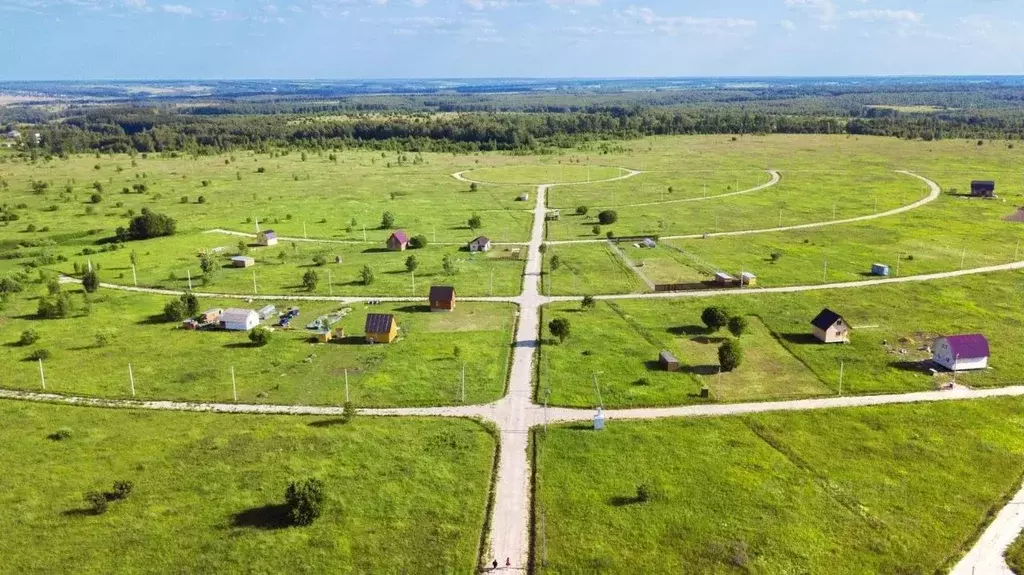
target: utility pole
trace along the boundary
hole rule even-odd
[[[363,224],[362,229],[363,238],[363,242],[366,243],[367,241],[366,235],[366,231],[365,224]]]
[[[833,206],[833,211],[832,218],[833,222],[836,218],[836,212],[837,208],[835,203]]]
[[[133,373],[132,367],[129,362],[128,368],[130,383],[131,394],[134,399],[135,396],[135,389]]]
[[[233,396],[233,401],[236,402],[238,401],[237,394],[236,380],[235,375],[235,371],[232,365],[230,369],[232,386]]]
[[[960,269],[963,269],[965,260],[966,252],[966,247],[964,247],[962,253],[962,255],[960,265]]]
[[[783,210],[781,209],[780,208],[779,213],[778,227],[782,227]]]
[[[304,239],[308,239],[306,228],[306,224],[307,223],[303,222],[303,235]]]
[[[253,278],[253,286],[254,294],[258,294],[256,275],[256,273],[254,269],[252,274]]]
[[[493,296],[493,277],[494,273],[493,268],[491,271],[490,269],[489,288],[489,296]]]
[[[44,390],[46,389],[45,376],[41,357],[38,361],[42,389]]]
[[[349,396],[349,382],[348,377],[347,368],[344,369],[345,391],[345,400],[347,404],[350,401]]]
[[[138,285],[137,280],[136,267],[133,263],[132,265],[133,279],[133,283],[136,288]]]
[[[255,217],[254,215],[255,224],[255,228],[256,234],[259,234],[260,232],[258,217]]]
[[[187,274],[189,291],[192,291],[193,289],[190,272],[190,269],[187,269]]]
[[[823,282],[827,281],[827,260],[824,261],[823,274]]]
[[[1017,261],[1019,249],[1020,240],[1018,239],[1016,243],[1013,261]]]
[[[844,371],[844,361],[842,360],[840,361],[839,384],[839,395],[842,396],[842,390]]]
[[[461,382],[461,397],[462,403],[466,403],[466,395],[465,372],[466,364],[464,361],[462,365]]]
[[[897,261],[895,273],[895,277],[899,277],[899,273],[901,258],[901,254],[898,253],[897,257]]]
[[[593,378],[594,386],[597,397],[599,404],[599,408],[603,411],[603,401],[601,397],[598,381],[597,373],[593,373]]]
[[[329,295],[333,297],[333,292],[332,277],[331,272],[332,271],[328,270],[328,277]]]
[[[416,291],[415,286],[415,273],[413,270],[411,273],[411,282],[412,294],[415,298]]]

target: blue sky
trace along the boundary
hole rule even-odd
[[[691,76],[752,75],[1024,74],[1024,2],[1013,0],[320,0],[0,0],[0,79],[302,78]]]

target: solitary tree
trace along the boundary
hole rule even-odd
[[[455,262],[454,258],[452,258],[450,254],[445,254],[442,261],[442,266],[446,274],[450,275],[454,275],[458,273],[458,269]]]
[[[478,189],[478,184],[475,182],[474,182],[470,184],[470,191],[472,192],[476,192]]]
[[[702,321],[708,328],[712,332],[717,331],[723,327],[725,327],[729,320],[729,316],[726,310],[717,306],[712,306],[704,309],[701,316]]]
[[[368,265],[364,265],[360,272],[360,279],[363,285],[368,286],[374,282],[375,278],[374,272],[372,268]]]
[[[418,267],[418,261],[415,255],[409,255],[406,260],[405,265],[407,271],[411,273],[415,271]]]
[[[601,227],[598,225],[594,225],[592,228],[592,232],[595,236],[600,235],[601,231]]]
[[[479,215],[474,214],[468,221],[467,224],[470,229],[474,231],[482,226],[482,221]]]
[[[723,371],[731,371],[737,368],[740,364],[742,360],[742,349],[738,340],[728,339],[719,347],[718,352],[720,366]]]
[[[394,227],[395,221],[394,215],[390,211],[385,211],[382,216],[381,223],[381,229],[390,229]]]
[[[743,316],[732,316],[728,322],[728,330],[736,337],[740,337],[748,331],[749,324],[747,318]]]
[[[323,266],[327,263],[327,259],[325,255],[321,254],[315,254],[312,259],[314,264],[317,266]]]
[[[559,339],[560,343],[569,337],[570,333],[570,324],[568,318],[556,318],[549,323],[549,329],[552,335]]]
[[[598,218],[599,223],[603,225],[609,225],[613,224],[617,222],[617,212],[610,210],[605,210],[599,213]]]
[[[551,271],[557,271],[561,265],[562,261],[560,256],[557,254],[553,254],[550,260],[550,267]]]
[[[31,345],[37,342],[40,338],[39,334],[33,329],[29,329],[22,332],[19,340],[19,344],[23,346]]]
[[[262,326],[258,326],[249,331],[248,337],[251,343],[255,346],[260,347],[264,346],[269,342],[271,335],[270,330]]]
[[[302,277],[302,283],[305,288],[309,291],[313,291],[316,289],[319,279],[318,274],[313,270],[307,270]]]
[[[589,209],[587,206],[583,206],[581,205],[576,208],[575,212],[577,215],[584,216],[588,213]]]
[[[290,521],[295,525],[306,526],[311,524],[322,514],[325,497],[325,488],[323,482],[318,479],[312,478],[297,482],[292,482],[286,491],[285,498]]]
[[[183,303],[179,300],[172,300],[165,303],[163,314],[165,320],[171,322],[176,322],[184,320],[187,316]]]
[[[100,283],[97,271],[95,268],[86,271],[82,278],[82,285],[87,293],[93,293],[98,290]]]
[[[595,298],[591,295],[585,295],[582,299],[581,304],[581,308],[585,310],[591,309],[595,307],[596,303]]]

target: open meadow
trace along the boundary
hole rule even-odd
[[[92,573],[243,572],[467,573],[475,570],[485,521],[496,439],[480,424],[466,420],[355,418],[346,423],[330,418],[167,413],[61,406],[0,401],[3,479],[0,550],[5,571],[21,573],[88,572]],[[310,526],[290,526],[287,521],[284,494],[290,482],[314,478],[323,481],[325,498],[322,516]],[[115,481],[130,481],[134,488],[126,499],[110,502],[106,512],[95,516],[82,496],[89,491],[108,491]]]
[[[969,547],[987,521],[1019,487],[1024,470],[1024,443],[1020,436],[1022,400],[1000,399],[704,419],[637,422],[618,421],[599,433],[569,424],[532,434],[537,473],[534,530],[534,567],[537,573],[679,572],[709,574],[748,573],[944,573]]]
[[[1021,272],[999,272],[961,278],[829,291],[760,295],[752,290],[725,296],[695,298],[597,301],[594,309],[582,310],[579,302],[557,303],[544,307],[544,325],[559,316],[569,319],[572,333],[562,344],[546,333],[539,360],[539,398],[550,391],[550,404],[589,408],[598,404],[592,379],[596,373],[605,407],[659,406],[706,402],[698,396],[703,385],[709,386],[711,400],[732,401],[783,399],[838,393],[841,366],[844,394],[894,393],[934,389],[951,378],[948,373],[930,374],[930,355],[924,348],[940,335],[980,332],[987,335],[993,352],[988,370],[961,373],[957,382],[978,388],[1020,384],[1024,366],[1024,316],[1021,311],[1024,276]],[[718,374],[717,347],[732,336],[727,329],[709,333],[700,316],[707,306],[723,306],[733,315],[748,317],[750,330],[738,339],[746,357],[735,371]],[[825,345],[812,338],[810,321],[825,307],[842,315],[852,327],[851,344]],[[656,363],[661,350],[671,351],[681,362],[680,372],[664,372]]]
[[[66,285],[76,311],[67,319],[38,319],[36,294],[20,294],[4,307],[5,322],[0,327],[0,356],[6,368],[4,388],[38,390],[41,386],[38,364],[29,357],[42,348],[50,354],[44,362],[47,391],[108,398],[130,398],[129,362],[134,372],[136,398],[227,402],[233,399],[231,372],[233,367],[239,403],[342,405],[345,400],[345,379],[347,373],[350,400],[359,407],[444,405],[462,403],[461,377],[465,366],[466,403],[483,403],[502,397],[506,383],[511,340],[515,319],[510,304],[461,303],[452,313],[431,313],[426,306],[412,304],[348,305],[326,302],[272,302],[280,312],[295,304],[301,312],[290,329],[276,328],[266,346],[252,346],[245,332],[185,330],[161,317],[170,297],[105,290],[89,296],[88,307],[80,287]],[[367,313],[394,313],[400,334],[395,343],[370,345],[363,340]],[[345,329],[345,338],[326,343],[315,343],[314,332],[304,327],[318,316],[347,309],[347,315],[332,327]],[[200,298],[201,309],[238,307],[258,310],[268,303]],[[28,345],[20,343],[22,333],[33,329],[39,340]],[[42,287],[34,284],[28,287],[33,293]]]

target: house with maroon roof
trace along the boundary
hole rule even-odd
[[[430,311],[453,311],[455,308],[455,289],[451,286],[443,286],[437,285],[431,287],[429,293]]]
[[[989,344],[985,336],[978,334],[968,334],[964,335],[955,335],[937,338],[933,347],[933,362],[952,371],[978,370],[987,368],[988,361],[990,354]]]
[[[386,244],[389,251],[404,251],[408,247],[409,237],[406,231],[400,229],[394,231],[389,237]]]

